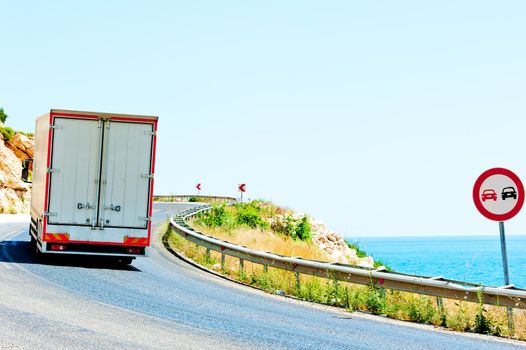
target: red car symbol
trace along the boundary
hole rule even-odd
[[[483,202],[487,200],[491,200],[495,201],[497,200],[497,196],[496,192],[492,189],[487,189],[485,190],[484,190],[481,197]]]

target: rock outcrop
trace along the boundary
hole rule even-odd
[[[31,186],[21,180],[22,160],[28,158],[32,158],[33,154],[33,140],[22,134],[16,133],[10,141],[5,142],[0,133],[0,213],[28,213],[30,202],[30,190]]]
[[[374,261],[372,257],[365,257],[361,258],[357,256],[356,250],[349,247],[342,236],[332,231],[322,222],[309,217],[309,222],[311,226],[311,230],[312,242],[322,251],[326,254],[328,259],[332,262],[336,262],[367,267],[374,267]],[[272,219],[270,221],[271,226],[278,224],[277,226],[283,226],[288,218],[294,222],[298,222],[307,214],[303,213],[290,213],[288,214],[278,214]]]
[[[33,149],[34,145],[33,140],[28,137],[24,134],[16,133],[11,140],[7,143],[7,147],[12,150],[15,155],[21,160],[33,157]]]
[[[332,261],[342,263],[367,267],[374,267],[374,261],[372,257],[365,257],[361,258],[357,256],[356,250],[349,247],[342,236],[337,233],[330,230],[323,222],[313,219],[310,220],[312,232],[312,241],[323,251],[328,255],[329,255]]]

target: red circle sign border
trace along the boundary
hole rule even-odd
[[[505,221],[512,218],[521,210],[524,203],[524,187],[520,179],[516,174],[509,170],[504,168],[492,168],[481,174],[476,181],[473,190],[473,198],[475,205],[481,214],[487,218],[494,221]],[[503,175],[508,177],[513,180],[517,187],[519,195],[518,202],[512,210],[504,214],[496,214],[492,213],[485,208],[484,207],[480,199],[480,188],[485,180],[489,177],[495,175]]]

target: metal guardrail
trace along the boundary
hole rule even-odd
[[[337,263],[330,263],[280,255],[268,252],[259,251],[217,239],[194,230],[186,223],[187,219],[197,214],[211,209],[211,205],[204,205],[181,212],[170,219],[171,224],[176,233],[182,237],[199,245],[221,253],[221,264],[224,269],[225,255],[240,259],[240,269],[243,269],[244,260],[264,265],[265,269],[269,266],[280,269],[291,271],[296,274],[296,281],[299,285],[299,274],[305,274],[353,283],[414,293],[444,298],[477,302],[480,293],[484,304],[488,304],[521,309],[526,309],[526,290],[516,288],[512,285],[499,287],[484,286],[470,283],[446,279],[441,276],[431,277],[411,275],[379,269],[375,269]]]
[[[220,201],[236,201],[237,199],[233,197],[221,196],[194,195],[154,195],[154,201],[175,202],[189,202],[193,198],[204,200],[208,200],[213,202]]]

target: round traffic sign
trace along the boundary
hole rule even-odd
[[[476,181],[473,190],[473,198],[475,205],[482,215],[491,220],[498,221],[505,221],[510,219],[516,215],[522,208],[524,201],[524,188],[522,183],[518,176],[510,170],[502,168],[495,168],[485,171]]]

